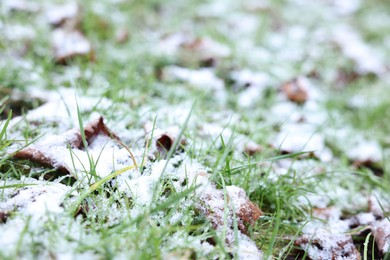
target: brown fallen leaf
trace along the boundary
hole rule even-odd
[[[216,188],[214,184],[211,184],[209,188],[205,190],[200,197],[200,201],[196,207],[210,222],[215,230],[222,227],[226,224],[228,229],[233,231],[234,219],[234,215],[236,215],[236,220],[238,225],[238,229],[245,235],[247,232],[246,224],[253,225],[258,218],[263,215],[263,213],[258,206],[249,200],[244,190],[236,186],[226,186],[227,198],[227,206],[225,202],[224,191]],[[227,213],[227,219],[225,216]]]
[[[6,223],[10,214],[7,212],[0,211],[0,223]]]
[[[158,154],[161,156],[165,156],[169,152],[173,145],[175,141],[178,137],[180,132],[179,128],[175,127],[171,127],[164,130],[160,129],[155,129],[153,130],[153,125],[150,123],[146,123],[144,126],[145,133],[146,135],[146,139],[150,141],[150,136],[153,132],[153,137],[151,149],[151,152],[156,155]],[[186,139],[182,137],[179,143],[179,147],[178,147],[180,150],[180,146],[185,146],[187,143]]]
[[[50,157],[45,155],[45,154],[38,149],[32,148],[25,148],[25,149],[18,151],[14,156],[14,158],[28,160],[39,164],[46,167],[52,167],[56,169],[61,173],[66,174],[70,173],[70,169],[67,166],[57,162]]]
[[[247,224],[252,225],[263,215],[263,213],[258,206],[249,199],[243,189],[236,186],[227,186],[226,188],[228,195],[228,200],[234,204],[235,213],[239,218],[243,224]],[[247,232],[246,228],[242,228],[241,230],[244,234]]]
[[[214,39],[203,37],[205,38],[196,38],[186,42],[181,45],[184,50],[193,51],[197,53],[201,59],[205,60],[210,59],[216,59],[225,58],[229,56],[230,55],[230,51],[228,47],[220,43],[213,40]]]
[[[100,116],[99,118],[86,125],[84,128],[85,137],[88,144],[91,144],[95,138],[99,135],[104,135],[112,138],[113,139],[120,141],[119,137],[110,130],[108,128],[104,123],[104,119]],[[80,137],[80,143],[81,141],[81,135]]]
[[[263,147],[260,145],[256,143],[251,141],[251,142],[246,143],[244,146],[244,153],[250,156],[252,156],[261,153],[263,151]]]
[[[383,255],[390,252],[390,220],[387,218],[381,219],[383,220],[378,221],[371,225],[372,228],[372,232],[375,239],[377,245],[382,255]]]
[[[300,104],[301,104],[307,101],[308,97],[308,91],[306,87],[302,82],[300,78],[296,78],[286,83],[282,86],[282,91],[290,101]]]
[[[52,41],[54,52],[54,57],[56,62],[60,64],[66,64],[68,60],[78,56],[83,56],[88,57],[90,61],[94,61],[94,53],[92,47],[90,43],[81,32],[73,30],[61,29],[57,29],[52,32]]]
[[[51,167],[55,168],[60,172],[66,174],[70,173],[71,171],[67,165],[63,162],[58,160],[58,158],[53,158],[50,153],[45,152],[49,149],[49,150],[54,146],[59,147],[66,150],[68,146],[73,149],[83,149],[84,147],[83,143],[82,136],[79,130],[72,129],[60,136],[62,140],[58,140],[56,144],[49,143],[45,145],[36,147],[28,147],[21,150],[14,154],[14,158],[30,160],[31,161],[47,167]],[[84,132],[87,143],[87,145],[91,145],[91,144],[97,136],[102,135],[107,136],[113,139],[120,141],[120,140],[115,134],[110,131],[104,123],[103,117],[99,117],[99,118],[86,125],[84,128]]]
[[[63,5],[55,6],[48,10],[46,14],[47,19],[50,25],[54,27],[65,27],[69,29],[73,29],[78,28],[81,21],[81,8],[76,2],[72,2]]]

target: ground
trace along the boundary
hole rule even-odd
[[[351,0],[295,0],[255,1],[214,0],[210,1],[154,0],[137,1],[113,0],[68,2],[48,1],[2,0],[0,7],[0,259],[52,258],[57,259],[189,259],[235,258],[241,259],[386,259],[390,250],[390,174],[389,170],[390,68],[388,61],[390,57],[390,4],[385,1]]]

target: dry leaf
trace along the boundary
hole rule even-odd
[[[209,38],[195,38],[195,39],[182,43],[182,49],[186,52],[193,54],[198,57],[200,61],[207,62],[213,64],[216,60],[230,56],[230,49],[226,46],[213,40]]]
[[[9,215],[9,213],[7,212],[0,211],[0,223],[6,223],[8,219]]]
[[[390,252],[390,222],[388,218],[385,218],[372,224],[372,232],[375,239],[377,245],[382,255],[386,253]]]
[[[160,156],[164,156],[169,152],[173,145],[175,141],[178,137],[180,133],[180,129],[179,128],[174,126],[174,127],[167,128],[166,130],[159,129],[155,129],[153,130],[153,125],[150,123],[146,123],[144,126],[145,134],[147,135],[146,139],[150,140],[150,136],[153,132],[153,137],[151,149],[151,152],[155,154],[159,154]],[[187,143],[187,142],[185,138],[181,138],[178,148],[180,148],[180,145],[184,147]]]
[[[56,168],[59,172],[67,174],[71,172],[68,165],[65,164],[64,161],[58,160],[58,158],[53,158],[52,154],[46,151],[56,149],[68,150],[68,146],[73,149],[82,149],[84,148],[81,134],[79,130],[70,130],[52,142],[50,141],[40,146],[34,147],[28,147],[17,152],[14,156],[16,158],[29,160],[37,163],[47,167],[51,167]],[[99,117],[98,119],[88,124],[84,127],[84,132],[86,140],[89,146],[93,142],[96,137],[100,135],[107,136],[118,141],[119,139],[115,134],[110,131],[104,123],[103,118]]]
[[[300,78],[296,78],[286,83],[282,86],[282,90],[283,92],[290,101],[300,104],[306,102],[308,98],[308,92],[307,88],[302,82]]]
[[[245,153],[250,156],[252,156],[258,154],[262,152],[263,148],[262,146],[254,142],[249,142],[244,145],[244,153]]]
[[[204,191],[200,197],[200,203],[197,204],[197,208],[211,223],[215,229],[225,226],[225,215],[227,210],[228,217],[226,218],[228,228],[233,230],[234,220],[234,214],[238,218],[236,219],[239,230],[244,234],[248,233],[245,224],[253,225],[258,218],[263,215],[263,213],[258,206],[249,200],[244,190],[236,186],[226,186],[227,198],[227,203],[228,209],[225,209],[226,204],[223,190],[217,190],[212,183],[209,188]]]
[[[77,31],[71,31],[63,29],[55,29],[52,34],[52,39],[54,51],[54,55],[56,62],[61,64],[65,64],[68,60],[78,56],[87,56],[92,62],[94,59],[94,55],[92,47],[90,43],[81,32]]]
[[[55,27],[65,27],[69,29],[70,28],[74,29],[78,27],[81,20],[81,9],[79,5],[77,3],[73,2],[74,3],[69,3],[64,5],[56,6],[48,10],[47,14],[46,12],[47,19],[50,24]]]

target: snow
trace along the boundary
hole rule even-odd
[[[36,37],[36,33],[34,29],[31,27],[26,25],[14,24],[10,24],[2,25],[0,22],[0,33],[1,31],[4,38],[5,36],[8,40],[13,41],[17,41],[30,40]]]
[[[382,152],[381,148],[378,143],[372,140],[370,141],[360,140],[357,144],[347,151],[347,156],[352,160],[360,162],[380,162],[382,159]]]
[[[164,75],[167,79],[176,80],[180,80],[188,83],[199,88],[211,88],[212,90],[219,91],[223,90],[224,84],[222,80],[217,77],[212,69],[202,68],[204,69],[194,70],[188,69],[175,66],[169,66],[164,69]]]
[[[72,193],[72,188],[58,183],[45,181],[41,181],[31,178],[23,178],[19,181],[11,180],[6,182],[4,181],[0,181],[0,187],[4,185],[20,184],[21,183],[30,184],[32,185],[20,188],[11,188],[5,189],[5,198],[1,199],[6,201],[0,201],[0,211],[11,212],[16,209],[20,213],[31,216],[34,221],[43,218],[47,212],[56,213],[60,213],[64,211],[61,205],[65,197]]]
[[[273,142],[274,147],[279,147],[280,151],[285,151],[291,153],[301,152],[304,151],[313,152],[323,161],[329,161],[332,159],[332,155],[329,149],[325,145],[325,140],[324,136],[317,132],[313,125],[306,124],[302,123],[292,123],[288,124],[284,124],[281,129],[280,133],[278,134]]]
[[[349,27],[345,26],[341,26],[335,29],[334,35],[334,39],[340,46],[342,50],[344,55],[354,61],[356,65],[358,72],[363,74],[372,73],[380,75],[384,73],[385,69],[380,54],[376,52],[373,48],[363,41],[360,36],[356,31]]]
[[[89,55],[92,51],[92,47],[90,43],[84,36],[81,32],[77,31],[69,31],[62,29],[57,29],[52,32],[52,40],[54,48],[55,54],[56,59],[60,60],[75,56],[76,55]]]
[[[47,11],[46,16],[49,23],[53,25],[57,26],[64,22],[64,21],[72,19],[76,19],[79,14],[79,6],[74,2],[69,2],[69,3],[62,5],[58,6],[54,6]]]

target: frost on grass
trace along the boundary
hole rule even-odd
[[[89,183],[91,178],[97,179],[106,177],[117,170],[124,171],[110,182],[120,194],[125,196],[132,201],[132,206],[128,214],[134,217],[142,216],[147,209],[155,204],[163,202],[168,198],[158,192],[167,181],[173,185],[175,192],[184,192],[191,187],[199,187],[195,191],[195,202],[182,201],[183,209],[193,206],[199,214],[204,216],[212,225],[216,229],[218,236],[224,236],[227,248],[241,259],[250,258],[261,258],[262,254],[253,241],[246,235],[248,226],[253,225],[262,214],[257,205],[250,201],[244,190],[235,186],[227,186],[225,191],[217,188],[215,184],[211,182],[204,166],[191,159],[187,158],[184,150],[178,150],[173,158],[160,159],[163,154],[164,158],[179,136],[180,129],[173,127],[165,130],[155,129],[149,124],[145,125],[146,136],[145,137],[146,143],[151,142],[150,154],[146,154],[149,158],[142,158],[142,151],[134,150],[135,158],[127,149],[122,147],[120,139],[104,124],[102,117],[84,126],[82,134],[79,129],[71,129],[62,134],[48,134],[43,138],[16,152],[15,157],[30,160],[46,166],[54,167],[66,173],[70,173],[83,185]],[[27,120],[40,118],[37,111],[42,111],[42,107],[29,111],[26,116]],[[91,203],[84,214],[94,215],[96,210],[103,206]],[[182,212],[178,212],[171,218],[170,222],[176,223],[186,219]],[[144,170],[142,174],[135,168],[134,161],[140,162],[144,160]],[[107,221],[112,224],[119,223],[120,217],[106,216]],[[16,196],[14,200],[10,199],[6,200],[7,205],[19,205]],[[162,221],[163,215],[153,216],[158,221]],[[206,241],[201,241],[200,247],[207,247]],[[112,210],[118,211],[118,207],[108,206]],[[185,145],[185,138],[178,144]],[[42,106],[46,108],[50,101]],[[66,118],[57,117],[58,121]],[[13,125],[19,118],[14,118]],[[21,197],[20,201],[28,201]],[[41,196],[46,196],[44,191]],[[42,209],[42,204],[37,210]],[[73,107],[65,107],[69,110]],[[153,131],[153,139],[150,138]]]

